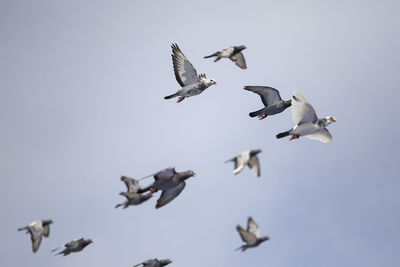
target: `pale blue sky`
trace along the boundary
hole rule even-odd
[[[332,266],[397,267],[400,261],[398,241],[400,237],[398,158],[400,128],[396,118],[400,79],[400,3],[396,1],[77,1],[2,1],[0,5],[0,163],[0,203],[3,213],[1,225],[0,256],[3,266],[131,266],[150,257],[172,258],[171,267],[238,266],[263,266],[286,267]],[[324,144],[304,138],[290,142],[286,139],[277,140],[274,135],[292,127],[290,111],[259,121],[248,117],[248,113],[262,107],[257,95],[243,90],[243,85],[268,85],[280,89],[283,99],[289,99],[294,90],[300,89],[321,116],[333,115],[339,122],[328,126],[334,138],[333,144]],[[114,209],[114,205],[124,200],[118,193],[125,188],[118,178],[122,175],[138,178],[170,166],[182,170],[193,169],[198,175],[190,179],[181,195],[165,207],[155,211],[155,197],[137,208]],[[187,99],[180,104],[162,99],[179,88],[173,74],[170,44],[176,42],[198,71],[218,81],[200,96]],[[236,224],[244,225],[249,214],[259,223],[261,234],[269,235],[271,240],[243,253],[233,251],[242,243],[235,229]],[[233,165],[222,163],[243,150],[261,148],[261,178],[257,179],[247,168],[238,176],[232,175]],[[34,220],[49,218],[54,221],[49,238],[44,239],[38,252],[32,254],[29,237],[15,230]],[[226,59],[216,63],[201,57],[228,46],[243,44],[249,48],[244,51],[249,69],[243,71]],[[50,250],[72,239],[84,236],[95,241],[82,252],[65,257],[53,257]]]

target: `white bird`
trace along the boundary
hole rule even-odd
[[[51,220],[39,220],[31,223],[27,226],[19,228],[18,231],[21,231],[26,230],[26,233],[28,233],[31,235],[32,247],[33,252],[36,252],[41,244],[42,236],[48,237],[50,233],[50,224],[54,222]]]
[[[319,120],[314,109],[310,103],[306,100],[300,91],[296,91],[292,97],[292,119],[295,125],[293,128],[285,132],[280,133],[275,136],[278,138],[282,138],[291,135],[290,140],[296,139],[302,136],[306,136],[311,139],[319,141],[325,143],[332,142],[332,137],[326,126],[337,120],[334,117],[330,116],[320,119]]]
[[[235,169],[233,173],[236,175],[242,171],[246,165],[248,165],[255,175],[259,177],[260,175],[260,167],[259,160],[257,156],[258,153],[262,152],[262,150],[246,150],[235,157],[225,162],[226,163],[232,161],[234,161],[235,165],[234,167]]]
[[[179,96],[177,103],[179,103],[187,97],[194,96],[202,93],[206,89],[212,85],[216,85],[216,81],[213,79],[207,79],[206,75],[204,74],[197,75],[197,71],[190,62],[185,56],[180,49],[177,44],[172,44],[172,53],[173,66],[176,79],[182,88],[175,93],[171,95],[165,96],[164,99],[169,99],[174,98]]]

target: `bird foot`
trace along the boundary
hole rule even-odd
[[[259,120],[262,120],[266,118],[267,116],[263,114],[257,116]]]
[[[178,101],[177,99],[177,103],[183,102],[182,101],[186,98],[184,97],[179,97]]]
[[[221,59],[217,57],[214,61],[215,62],[219,61]]]
[[[156,190],[158,189],[153,188],[151,188],[150,193],[152,194],[158,191]]]
[[[299,134],[293,134],[290,138],[289,140],[292,141],[290,140],[298,139],[299,138]]]

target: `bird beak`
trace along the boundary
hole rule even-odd
[[[336,120],[337,119],[333,118],[333,122],[336,122]]]

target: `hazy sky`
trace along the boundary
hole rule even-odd
[[[153,1],[32,1],[0,0],[0,7],[0,176],[1,229],[0,256],[2,266],[130,266],[152,257],[173,259],[171,267],[240,266],[302,267],[317,266],[399,267],[400,211],[398,163],[400,125],[397,120],[400,77],[400,3],[396,1]],[[268,85],[279,89],[283,98],[289,99],[294,90],[300,89],[321,117],[331,115],[339,121],[329,126],[335,142],[326,144],[304,138],[289,142],[286,138],[277,140],[274,135],[293,127],[290,110],[262,121],[250,118],[247,113],[263,107],[259,97],[242,89],[244,85]],[[156,211],[154,198],[140,206],[126,209],[113,209],[125,199],[117,194],[126,188],[119,179],[121,175],[139,178],[169,166],[175,166],[178,171],[193,169],[198,175],[188,180],[185,190],[172,202]],[[180,88],[173,75],[170,44],[176,42],[200,73],[217,80],[217,85],[179,104],[162,99]],[[271,240],[244,253],[233,251],[242,243],[234,227],[238,224],[245,225],[250,214]],[[261,178],[256,178],[248,168],[236,177],[232,173],[234,164],[223,162],[244,150],[261,148]],[[36,219],[53,219],[50,237],[43,240],[38,252],[33,255],[29,237],[16,229]],[[216,63],[202,57],[228,46],[243,44],[249,48],[243,51],[249,68],[243,71],[227,59]],[[49,250],[81,236],[95,241],[80,253],[64,257],[54,257]]]

